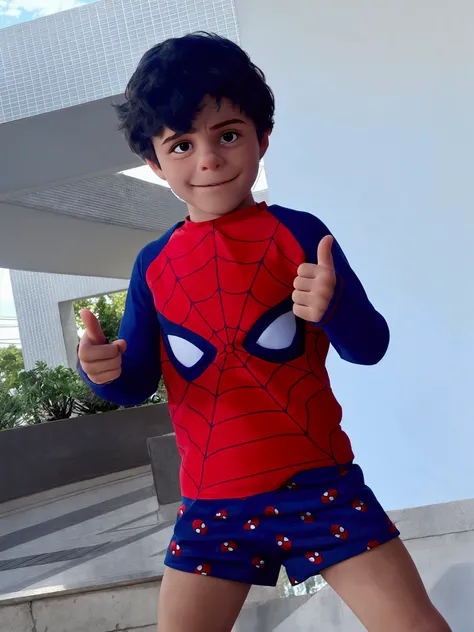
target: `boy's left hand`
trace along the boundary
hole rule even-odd
[[[327,235],[319,243],[317,256],[318,264],[305,263],[299,266],[298,275],[294,282],[293,303],[293,311],[296,316],[310,322],[317,323],[323,318],[333,297],[336,285],[336,276],[332,254],[334,239],[331,235]]]

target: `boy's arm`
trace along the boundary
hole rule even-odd
[[[118,341],[108,345],[100,329],[87,316],[89,326],[79,348],[79,368],[81,376],[96,394],[102,398],[124,406],[140,404],[156,392],[161,375],[160,352],[160,330],[152,295],[146,281],[142,254],[134,265],[126,301],[125,310],[120,329]],[[101,383],[101,371],[104,377],[119,375],[107,383]]]
[[[337,242],[330,237],[331,233],[321,220],[309,213],[292,210],[274,205],[268,208],[290,231],[305,252],[307,263],[299,268],[306,268],[306,273],[295,281],[295,288],[298,293],[294,311],[299,316],[323,329],[341,358],[349,362],[364,365],[377,364],[384,356],[389,344],[389,328],[384,318],[371,304],[361,283],[351,268],[347,259]],[[310,279],[317,276],[324,281],[319,287],[319,296],[314,300],[307,301],[309,291],[314,283]],[[317,309],[307,309],[311,302]]]
[[[354,363],[364,365],[372,365],[378,363],[384,356],[388,348],[390,335],[388,326],[384,318],[374,307],[369,300],[361,283],[349,264],[347,259],[338,243],[334,241],[329,253],[332,258],[335,277],[335,283],[334,292],[326,311],[320,320],[315,324],[322,328],[328,336],[330,341],[342,359]]]

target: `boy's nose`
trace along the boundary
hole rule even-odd
[[[223,158],[210,149],[206,151],[203,151],[200,157],[199,162],[199,169],[202,171],[206,171],[208,170],[213,171],[218,170],[222,167],[223,163]]]

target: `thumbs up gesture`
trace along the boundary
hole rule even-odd
[[[124,340],[118,340],[108,345],[105,336],[97,319],[90,310],[82,310],[80,315],[86,331],[85,332],[80,342],[78,354],[82,368],[90,380],[96,384],[104,384],[112,382],[120,376],[122,371],[122,356],[128,346]]]
[[[299,266],[298,275],[294,282],[293,303],[293,311],[296,316],[310,322],[317,323],[323,318],[333,297],[336,285],[336,276],[332,254],[332,248],[334,241],[332,235],[327,235],[319,243],[317,256],[318,264],[305,263]]]

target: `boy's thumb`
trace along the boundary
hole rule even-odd
[[[317,256],[317,261],[320,266],[330,269],[334,271],[334,263],[332,255],[332,249],[334,242],[334,238],[330,235],[326,235],[320,242],[318,247]]]
[[[112,343],[114,345],[118,348],[120,356],[124,354],[127,348],[127,344],[125,340],[121,339],[122,340],[117,340]]]
[[[106,344],[106,339],[98,320],[92,312],[87,309],[83,309],[80,313],[81,318],[87,334],[87,339],[88,343],[94,345],[101,345]]]

